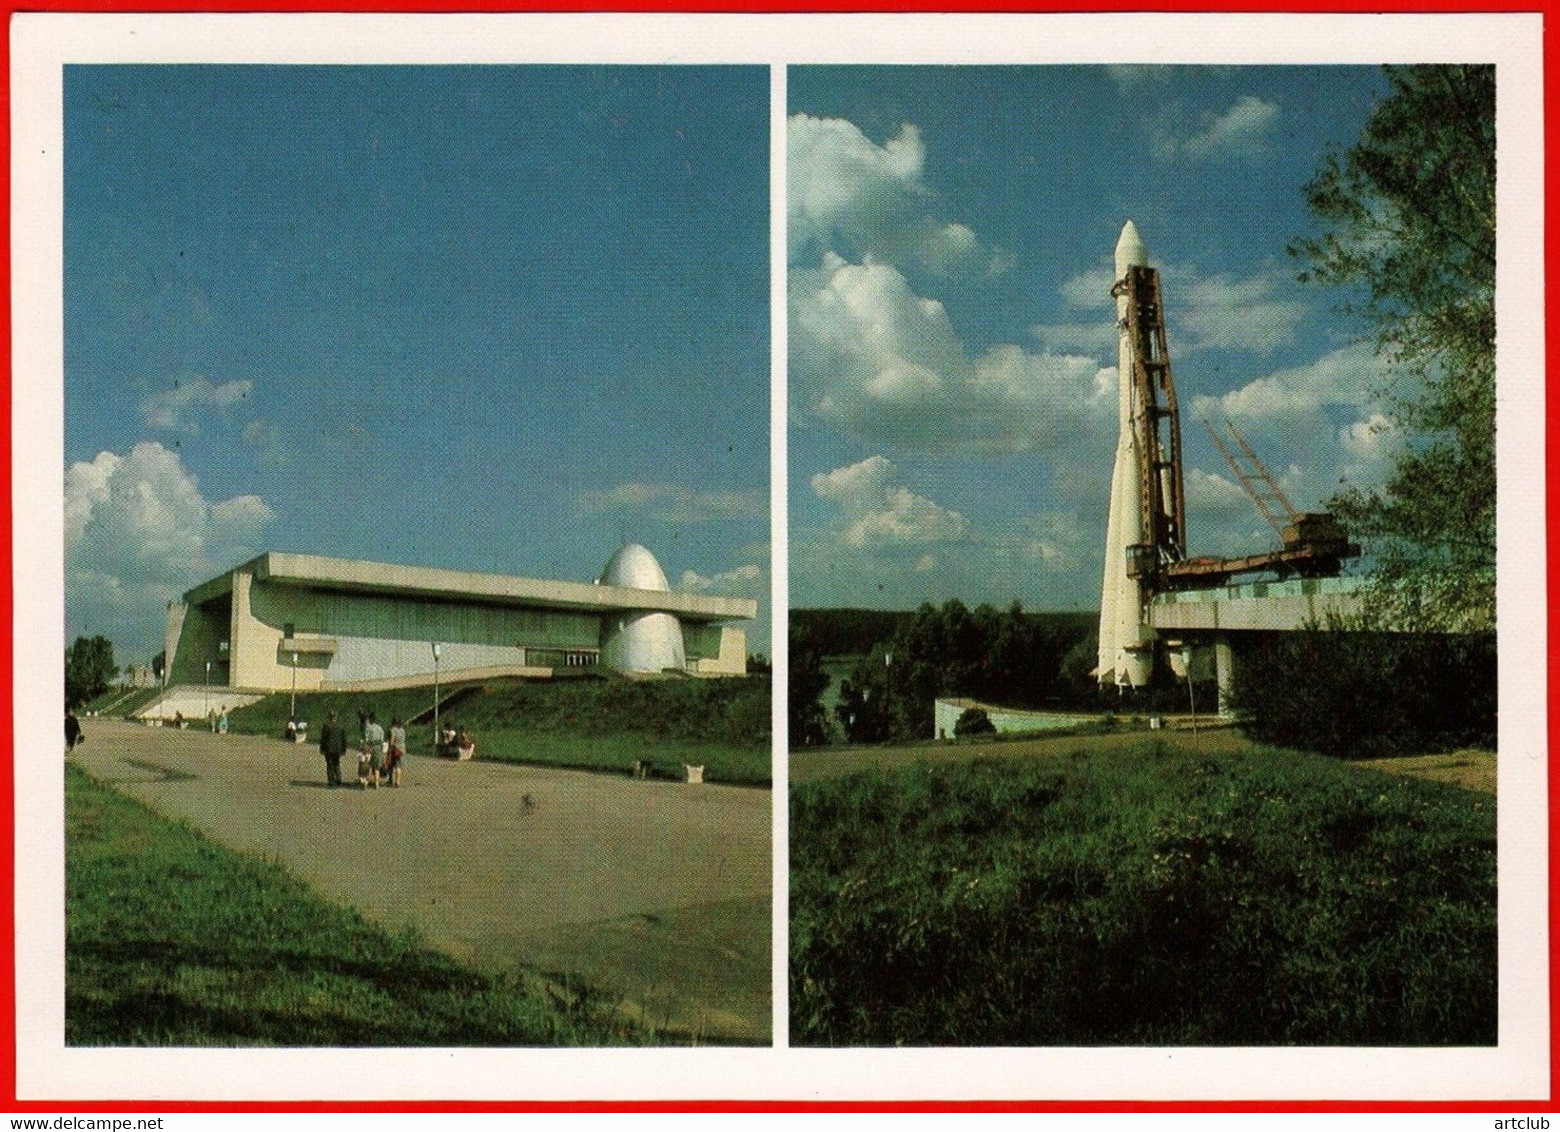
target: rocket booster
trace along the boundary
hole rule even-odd
[[[1135,346],[1128,331],[1127,297],[1123,286],[1117,286],[1118,372],[1118,442],[1112,478],[1102,588],[1097,676],[1101,684],[1136,687],[1148,684],[1152,666],[1152,632],[1143,622],[1142,584],[1128,574],[1127,549],[1143,542],[1140,471],[1143,455],[1140,451],[1134,417],[1144,408],[1135,404],[1133,376]],[[1115,277],[1121,285],[1130,266],[1147,264],[1147,251],[1133,222],[1128,219],[1115,246]]]

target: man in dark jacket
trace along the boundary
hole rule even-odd
[[[328,786],[341,786],[340,760],[346,750],[347,743],[344,729],[338,724],[336,712],[329,712],[326,722],[321,731],[320,749],[325,761]]]

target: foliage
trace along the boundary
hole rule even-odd
[[[789,618],[792,631],[803,630],[821,657],[865,656],[876,645],[889,639],[912,614],[907,611],[845,609],[790,610]]]
[[[412,934],[390,934],[321,899],[281,869],[229,851],[93,782],[76,767],[66,767],[66,1043],[79,1046],[461,1046],[594,1045],[644,1042],[650,1036],[617,1018],[613,1002],[584,987],[524,971],[503,975],[479,974],[421,946]]]
[[[820,700],[831,679],[822,667],[823,654],[818,647],[812,631],[804,622],[792,620],[788,634],[789,657],[788,724],[789,733],[788,742],[791,747],[817,746],[828,742],[828,720]]]
[[[98,696],[108,689],[119,670],[114,661],[112,643],[102,636],[78,637],[65,653],[65,696],[67,708],[74,708]]]
[[[1308,264],[1300,279],[1355,289],[1365,296],[1356,309],[1374,328],[1378,351],[1390,364],[1391,384],[1380,393],[1390,428],[1405,438],[1385,486],[1347,490],[1330,505],[1376,557],[1381,580],[1375,616],[1412,629],[1462,631],[1493,629],[1495,540],[1495,71],[1490,65],[1388,66],[1389,95],[1377,106],[1360,139],[1345,152],[1329,154],[1306,190],[1307,200],[1323,231],[1292,243],[1290,252]]]
[[[968,708],[963,711],[955,722],[954,731],[955,737],[961,737],[995,733],[996,729],[987,712],[979,708]]]
[[[1243,732],[1253,739],[1337,756],[1365,758],[1407,753],[1422,754],[1470,746],[1495,748],[1497,707],[1497,653],[1494,633],[1474,635],[1345,632],[1313,626],[1297,632],[1243,635],[1231,695]]]
[[[924,738],[933,734],[934,699],[957,694],[1014,707],[1053,706],[1070,698],[1069,680],[1063,676],[1063,664],[1087,633],[1086,622],[1068,616],[1027,614],[1017,601],[1004,612],[983,604],[972,611],[954,598],[938,608],[926,603],[898,628],[890,640],[874,647],[843,685],[836,714],[851,743]]]
[[[793,790],[791,817],[791,1021],[795,1045],[1490,1045],[1496,1041],[1496,846],[1493,799],[1454,787],[1399,778],[1313,756],[1250,748],[1234,755],[1146,746],[1138,750],[908,768],[818,781]]]

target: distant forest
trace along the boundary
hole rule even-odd
[[[1094,677],[1097,613],[1029,613],[1016,603],[1002,611],[985,604],[971,610],[955,599],[937,607],[927,604],[914,611],[838,610],[793,610],[790,615],[790,733],[793,746],[813,746],[842,738],[853,743],[922,738],[931,734],[935,697],[961,695],[1007,706],[1036,707],[1093,706],[1101,697]],[[849,676],[840,681],[832,712],[824,707],[823,694],[834,678],[824,669],[824,660],[856,660]]]
[[[912,622],[917,615],[917,610],[880,610],[840,608],[836,609],[792,609],[789,613],[791,628],[802,628],[821,657],[845,657],[864,656],[872,652],[874,645],[888,642],[902,628]],[[1084,634],[1096,628],[1099,612],[1037,612],[1023,611],[1024,618],[1059,635]]]

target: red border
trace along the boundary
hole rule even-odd
[[[945,1112],[1173,1113],[1178,1112],[1295,1113],[1507,1112],[1516,1115],[1560,1112],[1560,1065],[1553,1036],[1560,1009],[1560,974],[1556,968],[1554,942],[1560,934],[1560,907],[1554,898],[1557,855],[1552,833],[1548,853],[1550,885],[1550,1099],[1434,1102],[1281,1100],[1263,1101],[807,1101],[791,1100],[711,1101],[265,1101],[19,1100],[16,1095],[16,956],[14,932],[0,932],[0,965],[13,976],[0,986],[0,1096],[7,1112],[166,1112],[420,1113]],[[7,19],[16,13],[333,12],[449,13],[573,12],[756,14],[872,12],[887,13],[1171,12],[1188,13],[1351,13],[1365,7],[1349,0],[1279,0],[1265,5],[1242,0],[1085,0],[1031,3],[990,0],[777,0],[767,3],[726,0],[546,0],[470,0],[443,6],[424,0],[248,0],[80,0],[3,1]],[[5,396],[0,397],[0,569],[9,599],[0,605],[0,728],[0,737],[13,757],[0,763],[0,896],[9,924],[15,924],[15,760],[13,641],[15,592],[11,446],[13,376],[10,255],[0,269],[0,348]],[[1529,12],[1543,16],[1545,204],[1556,202],[1558,180],[1550,157],[1560,135],[1550,96],[1560,75],[1555,59],[1551,0],[1376,0],[1367,10],[1392,13]],[[1560,524],[1550,518],[1560,490],[1560,461],[1550,459],[1546,473],[1547,582],[1560,582]],[[11,153],[10,34],[0,41],[0,150]],[[1560,286],[1549,285],[1546,297],[1545,362],[1560,356]],[[1560,605],[1550,604],[1547,624],[1550,647],[1547,685],[1552,700],[1560,686]],[[8,250],[11,236],[10,162],[0,180],[0,237]],[[1546,390],[1546,454],[1552,450],[1560,396]],[[1560,772],[1552,758],[1549,764],[1549,826],[1556,824]],[[1546,265],[1560,262],[1560,240],[1546,223],[1544,250]],[[1560,749],[1560,719],[1549,715],[1550,750]]]

